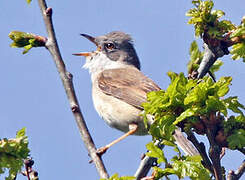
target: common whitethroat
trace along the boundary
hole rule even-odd
[[[84,37],[91,41],[97,46],[97,50],[90,52],[85,52],[73,54],[79,56],[85,56],[86,62],[83,67],[89,70],[91,75],[92,87],[92,96],[95,109],[105,122],[110,126],[126,133],[125,134],[111,143],[99,149],[97,153],[103,154],[109,147],[130,135],[147,135],[148,131],[145,126],[141,114],[143,110],[142,103],[147,101],[147,93],[153,91],[159,91],[160,87],[140,71],[140,62],[133,45],[132,39],[129,35],[119,31],[114,31],[102,36],[95,37],[85,34],[80,34]],[[189,155],[199,154],[189,141],[183,135],[180,130],[176,130],[174,135],[176,142],[185,153]],[[150,125],[153,119],[149,118],[148,124]]]

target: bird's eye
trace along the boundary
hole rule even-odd
[[[115,45],[112,43],[106,43],[105,46],[107,49],[111,50],[115,48]]]

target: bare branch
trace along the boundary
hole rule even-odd
[[[233,170],[229,171],[228,175],[227,180],[236,180],[240,179],[240,178],[245,172],[245,159],[242,164],[240,166],[236,171],[235,173]]]
[[[213,167],[212,169],[212,164],[206,152],[205,145],[203,143],[199,143],[194,134],[192,133],[194,132],[188,131],[186,132],[187,136],[187,139],[191,141],[196,148],[200,154],[202,158],[202,162],[203,166],[209,170],[212,174],[214,174]]]
[[[203,59],[197,71],[198,71],[198,78],[201,78],[205,76],[209,71],[209,70],[218,58],[224,56],[226,54],[228,54],[226,50],[225,52],[220,46],[214,47],[212,47],[206,43],[205,42],[203,46],[204,48],[204,54]]]
[[[88,151],[94,163],[101,178],[107,178],[109,177],[102,160],[100,156],[97,155],[95,146],[91,136],[89,132],[82,114],[77,100],[72,81],[72,75],[68,72],[67,71],[64,63],[62,59],[61,54],[59,50],[57,42],[53,25],[52,20],[52,8],[47,8],[47,6],[45,0],[38,0],[38,1],[41,11],[45,24],[48,36],[48,39],[45,45],[46,47],[49,51],[52,56],[55,63],[67,95],[68,99],[70,103],[70,106],[74,116],[82,138]]]
[[[141,179],[147,175],[151,168],[152,167],[157,165],[157,159],[152,157],[146,156],[141,160],[141,161],[139,166],[134,176],[135,176],[136,180],[140,180]],[[164,145],[160,143],[162,142],[157,140],[154,144],[157,146],[161,149],[165,148],[164,147]]]
[[[211,124],[206,123],[207,131],[206,129],[206,134],[210,144],[209,152],[209,156],[211,160],[212,161],[215,178],[217,180],[223,180],[222,170],[221,165],[220,156],[222,148],[216,141],[215,139],[215,135],[217,130],[217,126],[214,126]],[[214,122],[216,118],[216,114],[214,113],[210,113],[209,121],[212,122]]]
[[[146,156],[141,160],[141,161],[139,166],[134,176],[135,176],[136,180],[139,180],[144,177],[147,176],[147,175],[151,168],[152,167],[157,163],[157,159],[152,157]]]

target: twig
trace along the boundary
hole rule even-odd
[[[145,156],[141,161],[139,166],[134,176],[137,179],[135,180],[139,180],[147,175],[151,168],[152,167],[154,166],[155,163],[156,165],[157,159],[152,157],[146,156]]]
[[[141,161],[139,166],[134,176],[137,179],[135,180],[139,180],[147,175],[151,168],[152,167],[156,165],[157,163],[157,159],[152,157],[146,156],[141,160]],[[164,146],[160,141],[156,141],[155,144],[157,146],[161,149],[165,148],[164,147]]]
[[[198,78],[201,78],[205,76],[209,71],[212,66],[218,58],[223,56],[228,53],[222,49],[224,48],[222,48],[218,46],[216,47],[212,47],[206,43],[205,42],[203,46],[204,48],[204,55],[201,63],[197,71],[198,71]]]
[[[245,148],[239,148],[238,151],[239,151],[245,155]]]
[[[41,11],[45,24],[48,36],[48,40],[46,43],[46,47],[49,51],[52,56],[55,63],[67,95],[68,99],[70,103],[70,106],[74,116],[82,138],[88,151],[94,163],[101,178],[107,178],[109,177],[102,160],[96,153],[96,149],[91,136],[89,132],[82,114],[76,97],[72,81],[72,75],[68,72],[67,71],[64,63],[62,59],[61,54],[59,50],[57,42],[53,25],[52,20],[52,8],[47,8],[46,1],[44,0],[38,0],[38,1]]]
[[[187,136],[187,139],[191,141],[196,148],[200,154],[202,158],[202,162],[203,166],[209,170],[212,174],[214,174],[213,167],[212,169],[212,164],[206,152],[205,145],[203,143],[199,143],[194,134],[192,133],[194,132],[188,131],[186,132]]]
[[[176,141],[175,142],[186,154],[192,156],[197,155],[199,154],[197,150],[195,148],[191,143],[192,142],[188,141],[181,131],[178,129],[176,129],[175,132],[175,134],[173,135]],[[136,180],[141,179],[141,178],[146,176],[152,167],[156,164],[157,164],[156,161],[158,159],[150,157],[147,156],[143,158],[134,176],[136,177]],[[156,141],[155,144],[157,146],[161,149],[163,149],[164,146],[160,141]]]
[[[243,161],[243,162],[240,166],[236,171],[235,173],[233,170],[229,171],[227,178],[227,180],[238,180],[245,172],[245,161]]]
[[[210,124],[206,123],[207,131],[206,129],[206,134],[210,144],[209,152],[209,156],[211,160],[212,161],[215,178],[217,180],[223,180],[222,169],[221,167],[220,156],[222,148],[219,144],[216,143],[215,136],[217,129],[217,127]],[[210,122],[214,122],[216,118],[216,117],[215,113],[211,113],[209,119]]]

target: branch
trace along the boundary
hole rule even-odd
[[[243,161],[243,162],[240,166],[236,171],[235,173],[233,170],[229,171],[228,175],[227,180],[238,180],[245,172],[245,161]]]
[[[198,76],[196,77],[200,78],[204,77],[209,71],[209,70],[218,58],[224,56],[224,55],[229,53],[227,48],[227,51],[223,50],[226,48],[218,46],[216,47],[211,47],[213,46],[206,44],[208,43],[204,43],[203,48],[204,46],[204,55],[201,63],[197,71],[198,72]]]
[[[213,169],[212,164],[206,152],[205,145],[203,143],[199,143],[192,131],[191,132],[190,130],[186,132],[187,136],[187,139],[191,141],[196,148],[200,154],[202,158],[203,161],[202,162],[203,166],[209,170],[213,175],[214,173]]]
[[[39,180],[38,176],[38,172],[34,170],[33,170],[32,166],[34,165],[34,160],[33,162],[32,158],[28,158],[24,160],[25,167],[25,171],[20,173],[22,173],[22,175],[27,176],[28,180]]]
[[[45,45],[45,46],[49,51],[52,56],[55,63],[61,79],[67,95],[68,99],[69,100],[71,109],[76,121],[78,127],[83,141],[84,141],[86,147],[94,163],[101,178],[107,178],[109,177],[102,160],[100,156],[97,155],[95,146],[91,136],[89,132],[82,114],[76,96],[73,85],[72,78],[72,74],[68,73],[67,71],[64,63],[62,59],[61,54],[59,50],[52,21],[52,8],[47,8],[47,6],[45,0],[38,0],[38,1],[40,8],[44,21],[46,28],[48,36],[48,39]]]
[[[152,167],[157,163],[157,159],[152,157],[146,156],[141,160],[141,161],[139,166],[134,176],[137,179],[135,180],[139,180],[147,175],[151,168]]]
[[[157,163],[157,159],[152,157],[146,156],[141,160],[141,161],[139,166],[134,176],[137,179],[135,180],[139,180],[147,175],[151,168],[152,167],[156,165]],[[161,149],[165,148],[164,147],[164,146],[160,141],[156,141],[155,144],[157,146]]]
[[[221,149],[222,151],[221,145],[220,147],[218,143],[216,143],[215,136],[217,130],[217,126],[213,126],[212,124],[207,124],[206,122],[207,131],[206,129],[206,134],[210,144],[209,152],[209,156],[211,160],[212,161],[215,178],[217,180],[223,180],[222,169],[220,159]],[[215,113],[211,113],[209,119],[210,122],[214,122],[216,117]]]

